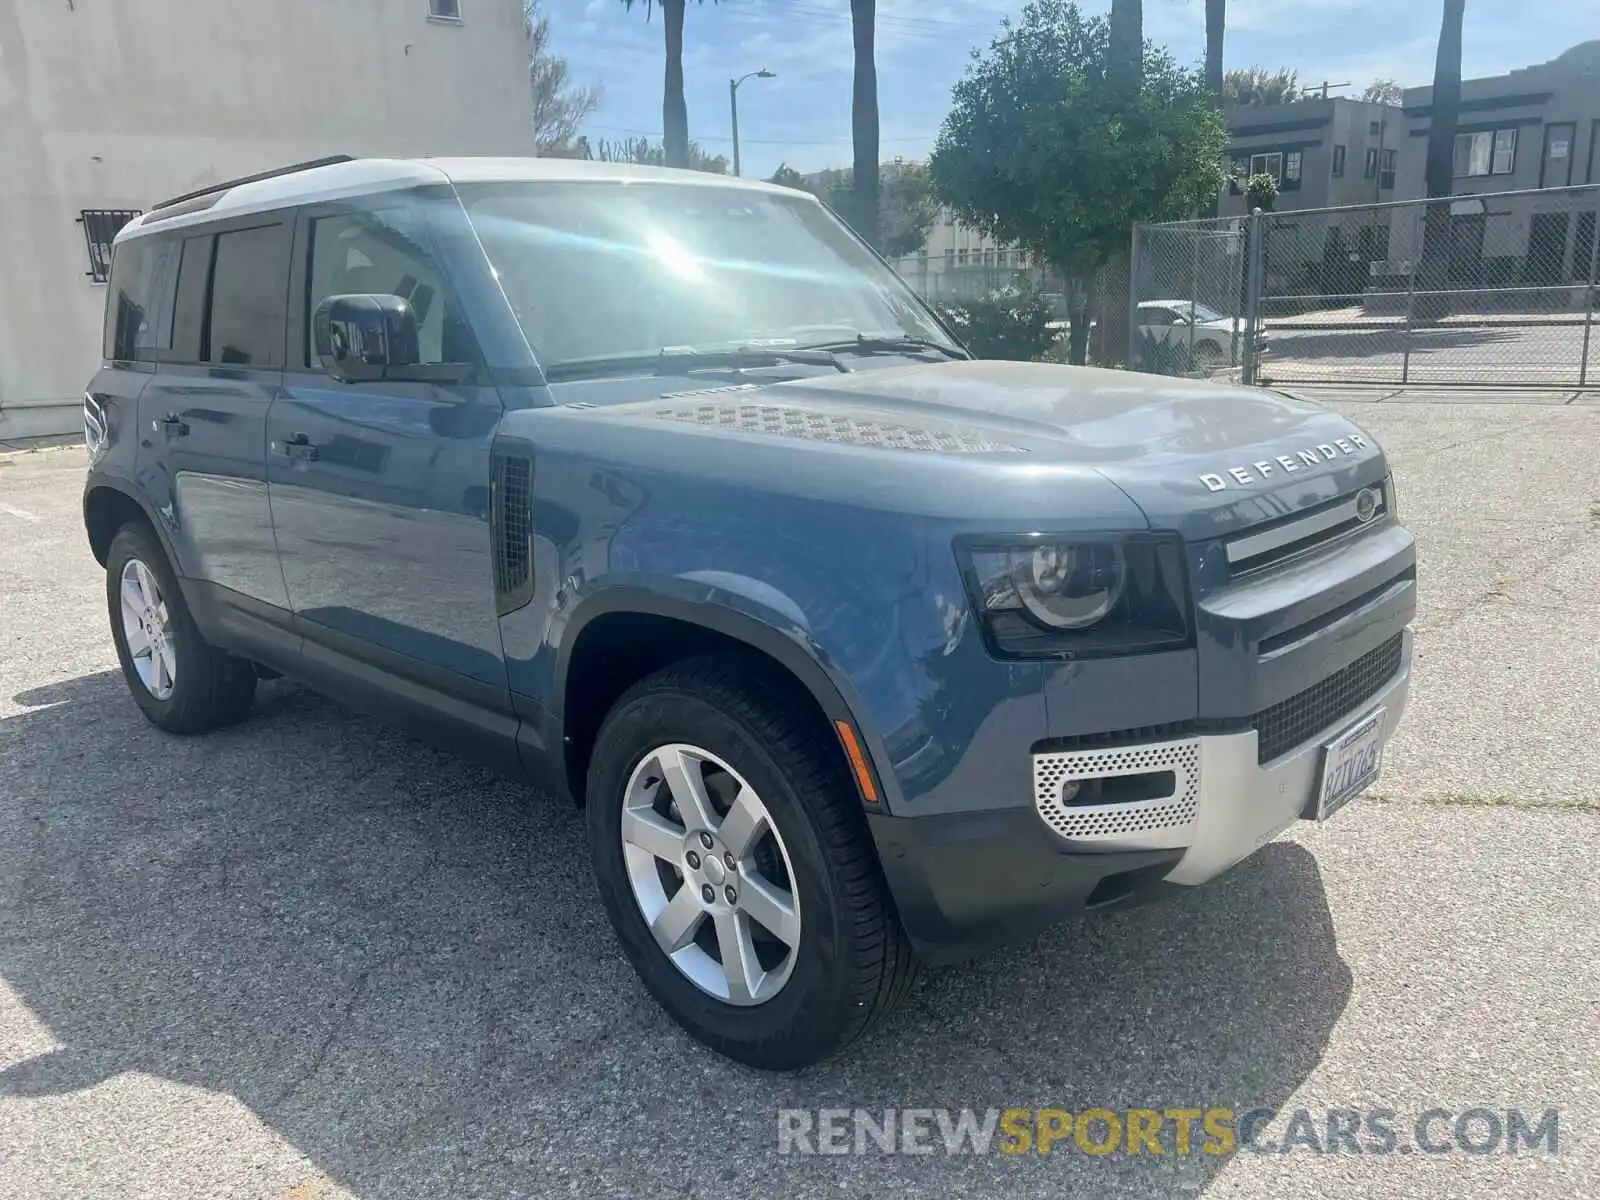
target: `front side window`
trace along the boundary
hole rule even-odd
[[[460,188],[463,203],[497,278],[542,367],[672,351],[828,344],[863,334],[923,337],[950,346],[948,338],[907,286],[819,204],[809,198],[716,185],[603,182],[485,184]]]
[[[408,300],[417,324],[419,361],[422,366],[473,360],[476,353],[463,344],[469,337],[447,293],[442,272],[423,242],[419,216],[412,209],[396,208],[320,218],[311,222],[311,255],[306,322],[308,353],[312,344],[310,321],[318,303],[332,295],[394,295]]]

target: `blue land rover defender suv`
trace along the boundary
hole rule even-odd
[[[1128,904],[1208,881],[1301,819],[1326,819],[1371,782],[1408,696],[1416,564],[1383,451],[1335,411],[1277,392],[1118,371],[974,360],[883,262],[808,194],[697,173],[568,161],[338,159],[239,180],[153,207],[117,237],[100,369],[85,395],[87,537],[106,574],[111,633],[134,700],[161,730],[193,734],[244,718],[259,679],[282,674],[502,767],[584,807],[600,897],[647,990],[697,1038],[749,1065],[794,1069],[838,1050],[903,997],[920,961],[951,961],[1090,908]]]

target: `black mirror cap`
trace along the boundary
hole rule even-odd
[[[341,382],[376,381],[409,373],[417,367],[420,358],[416,317],[409,302],[401,296],[378,294],[346,294],[327,297],[318,304],[313,317],[313,342],[320,365],[334,379]]]

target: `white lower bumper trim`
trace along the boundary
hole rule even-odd
[[[1184,856],[1165,879],[1180,885],[1196,885],[1210,880],[1278,836],[1306,812],[1317,788],[1323,745],[1380,707],[1385,708],[1383,741],[1393,736],[1407,704],[1411,672],[1413,632],[1405,629],[1400,668],[1388,682],[1358,708],[1267,765],[1258,763],[1258,736],[1254,730],[1098,751],[1068,752],[1034,756],[1035,808],[1055,831],[1085,849],[1114,851],[1184,849]],[[1172,797],[1125,805],[1090,807],[1062,804],[1061,784],[1075,778],[1173,768],[1177,785]]]

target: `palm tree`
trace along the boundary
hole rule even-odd
[[[852,94],[853,186],[853,223],[858,234],[875,248],[879,243],[880,131],[875,60],[875,0],[850,0],[854,51],[854,73]]]
[[[687,0],[642,0],[649,18],[654,4],[659,3],[664,17],[665,65],[663,103],[663,147],[666,166],[686,168],[690,162],[687,115],[683,76],[683,31]],[[623,0],[625,6],[630,12],[636,0]]]
[[[1112,0],[1109,19],[1110,33],[1108,80],[1114,94],[1130,98],[1139,92],[1143,63],[1142,0]]]
[[[1455,132],[1460,106],[1461,84],[1462,36],[1465,0],[1444,0],[1442,25],[1437,51],[1434,81],[1430,101],[1431,110],[1425,174],[1427,194],[1430,198],[1450,195],[1452,187]]]
[[[1224,71],[1223,66],[1223,48],[1225,28],[1226,0],[1205,0],[1206,51],[1205,58],[1205,74],[1208,91],[1220,102],[1223,94]]]
[[[1455,134],[1460,106],[1463,19],[1465,0],[1444,0],[1442,25],[1437,51],[1434,82],[1430,99],[1430,121],[1425,172],[1426,193],[1429,199],[1448,197],[1453,188]],[[1449,204],[1429,204],[1424,219],[1423,246],[1417,281],[1419,294],[1413,302],[1414,313],[1422,320],[1436,320],[1448,314],[1448,297],[1441,294],[1449,282],[1449,265],[1453,230]]]

